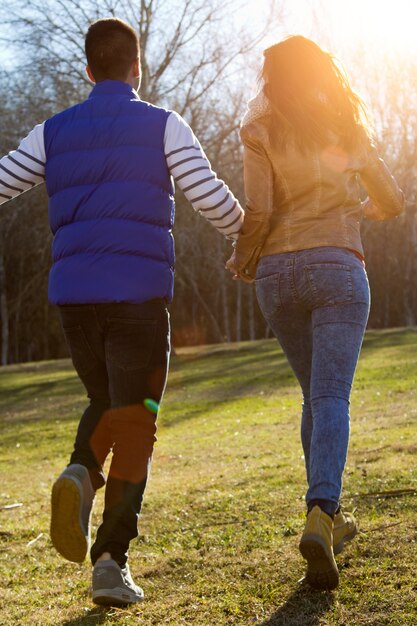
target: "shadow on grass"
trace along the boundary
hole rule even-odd
[[[382,350],[390,347],[415,349],[416,335],[416,328],[389,328],[391,329],[377,330],[368,330],[365,335],[363,346],[365,352],[370,354],[376,351]]]
[[[204,352],[174,357],[168,381],[166,400],[168,409],[170,400],[181,404],[183,408],[172,415],[167,411],[162,423],[169,426],[201,416],[214,402],[220,411],[223,405],[227,405],[230,401],[257,394],[261,391],[267,394],[276,390],[296,385],[295,379],[281,350],[275,340],[265,340],[237,348],[215,348],[210,352]],[[52,402],[54,398],[65,398],[69,408],[74,403],[81,401],[86,392],[68,360],[19,366],[11,366],[0,372],[0,388],[9,389],[0,400],[0,408],[5,411],[12,411],[14,424],[38,421],[39,417],[37,413],[15,415],[19,409],[23,410],[35,400],[40,403],[45,402]],[[58,371],[67,374],[56,379],[44,379],[48,373],[52,375]],[[68,412],[68,419],[74,419],[73,413],[60,407],[60,416]],[[40,373],[44,378],[40,380],[30,378]],[[197,387],[199,391],[196,397],[189,396]],[[67,419],[64,415],[61,420]]]
[[[77,396],[83,389],[82,385],[76,376],[75,372],[69,372],[68,377],[64,379],[35,382],[21,383],[18,387],[12,388],[4,398],[1,403],[3,405],[11,404],[11,406],[17,403],[31,401],[35,398],[42,399],[56,396],[69,395]]]
[[[306,583],[301,583],[297,588],[278,610],[265,621],[257,625],[260,626],[314,626],[320,623],[323,615],[331,608],[335,598],[331,592],[319,592],[312,590]]]
[[[87,611],[81,616],[68,620],[61,622],[61,626],[93,626],[104,623],[107,617],[109,612],[113,610],[112,608],[108,607],[95,607]]]

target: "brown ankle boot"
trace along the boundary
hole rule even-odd
[[[307,560],[307,570],[305,578],[308,583],[313,587],[317,589],[326,589],[330,590],[336,588],[339,582],[339,575],[333,552],[333,521],[331,517],[325,513],[317,505],[308,513],[306,525],[299,546],[303,558]]]
[[[333,536],[333,551],[335,556],[343,550],[345,542],[354,538],[358,532],[358,525],[352,513],[345,512],[341,510],[335,515],[334,521]]]

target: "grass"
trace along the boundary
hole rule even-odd
[[[0,507],[22,502],[19,508],[0,509],[0,625],[37,625],[92,626],[97,624],[196,626],[251,625],[405,626],[417,624],[417,582],[415,574],[417,527],[417,424],[417,333],[411,329],[367,333],[352,397],[351,443],[344,483],[344,507],[356,509],[362,531],[338,558],[342,581],[335,593],[313,592],[300,583],[305,568],[296,546],[303,527],[305,479],[299,433],[300,396],[297,385],[275,340],[183,350],[173,358],[169,382],[159,421],[158,441],[137,540],[130,548],[131,572],[145,590],[146,603],[123,610],[94,607],[89,598],[91,566],[67,563],[54,552],[49,539],[49,496],[52,482],[66,464],[80,413],[85,405],[83,390],[67,360],[7,367],[0,370]],[[100,493],[93,515],[94,528],[99,524],[102,497]]]

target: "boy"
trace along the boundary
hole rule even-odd
[[[143,591],[132,580],[127,563],[128,543],[137,536],[137,521],[147,480],[155,438],[157,413],[166,382],[170,349],[167,304],[172,300],[174,268],[172,228],[174,220],[173,177],[195,209],[228,238],[237,239],[244,212],[224,183],[218,180],[193,133],[179,115],[141,101],[137,93],[140,82],[139,40],[134,30],[119,19],[96,20],[88,30],[85,42],[88,76],[95,85],[88,99],[36,126],[14,151],[0,160],[0,202],[5,202],[45,180],[49,198],[49,219],[54,238],[52,252],[53,262],[49,279],[49,298],[58,307],[73,363],[91,401],[80,420],[70,463],[54,484],[52,494],[51,539],[58,552],[70,561],[83,562],[89,548],[90,516],[96,490],[106,484],[103,518],[90,553],[93,565],[92,600],[98,604],[127,603],[143,600]],[[107,483],[102,466],[111,449],[113,454]]]

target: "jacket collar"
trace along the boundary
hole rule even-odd
[[[127,83],[121,81],[115,80],[106,80],[99,82],[95,85],[90,94],[89,97],[105,96],[112,95],[124,95],[129,96],[133,99],[140,99],[138,94],[135,89]]]
[[[242,128],[257,120],[259,118],[264,116],[270,112],[270,103],[266,95],[264,93],[262,88],[256,96],[249,101],[247,105],[247,109],[241,122],[241,126]]]

